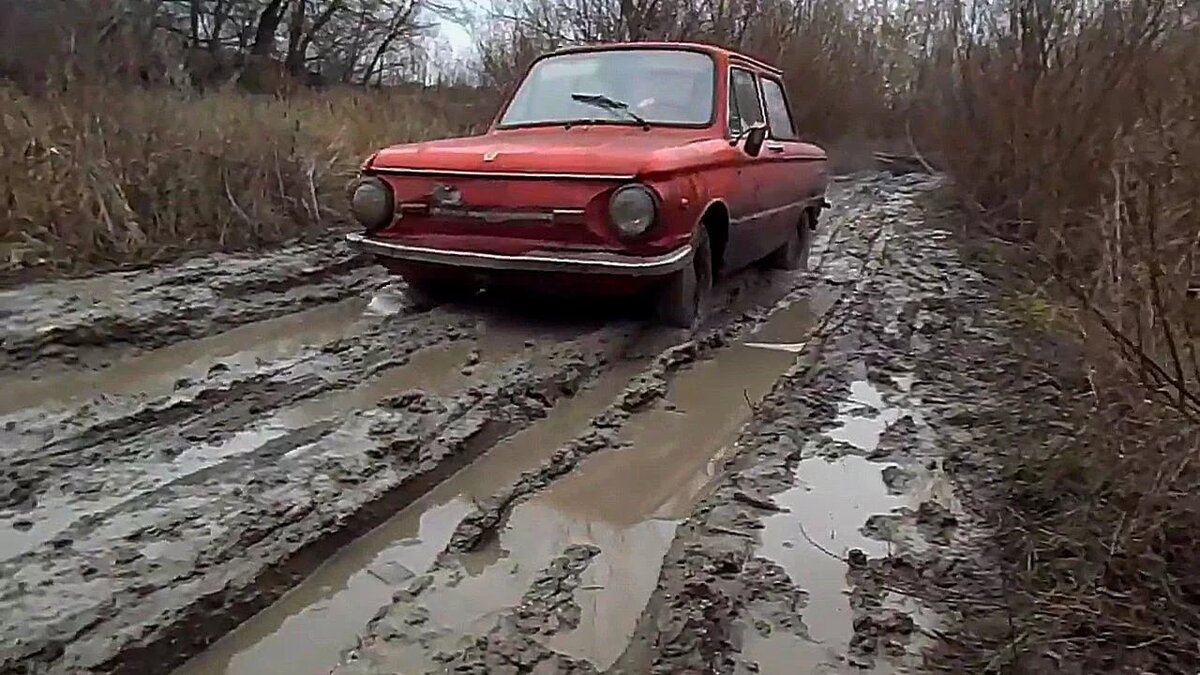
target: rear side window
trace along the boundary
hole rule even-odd
[[[768,123],[771,137],[783,140],[796,139],[796,133],[788,104],[782,86],[779,82],[772,79],[763,78],[761,82]]]
[[[738,134],[755,124],[763,122],[762,110],[755,76],[751,72],[735,68],[730,70],[729,125],[731,133]]]

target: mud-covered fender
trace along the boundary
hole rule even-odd
[[[712,212],[720,214],[716,222],[707,223],[709,240],[714,266],[720,269],[724,263],[724,254],[729,241],[730,221],[730,214],[728,204],[722,197],[714,196],[709,198],[698,211],[692,228],[692,242],[697,241],[701,230],[706,227],[706,220]]]

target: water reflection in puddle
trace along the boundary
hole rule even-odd
[[[440,628],[442,638],[425,652],[461,649],[464,637],[485,633],[500,615],[519,602],[537,573],[570,544],[595,544],[601,551],[582,574],[576,598],[582,612],[579,627],[550,637],[545,644],[557,652],[587,661],[601,671],[613,665],[625,650],[658,579],[662,561],[673,539],[675,528],[714,483],[724,461],[736,450],[732,442],[752,413],[751,406],[761,400],[797,357],[789,350],[759,348],[769,340],[790,343],[806,337],[815,324],[814,304],[825,311],[833,302],[822,297],[816,304],[802,301],[775,312],[747,343],[733,346],[675,376],[663,406],[637,414],[622,431],[623,448],[594,455],[528,501],[515,508],[495,545],[486,551],[462,558],[467,577],[422,594],[432,622]],[[395,667],[418,671],[431,666],[427,654],[399,654]]]
[[[842,404],[838,419],[838,427],[825,434],[833,440],[848,443],[865,452],[872,452],[878,447],[881,435],[890,426],[906,415],[913,416],[915,422],[918,418],[916,413],[903,408],[888,405],[874,385],[867,381],[862,380],[851,383],[851,391],[847,401]]]
[[[844,560],[851,549],[861,550],[869,557],[887,556],[889,543],[866,536],[861,529],[872,515],[888,513],[909,503],[909,498],[890,494],[881,474],[887,463],[874,462],[854,454],[831,459],[816,456],[799,462],[794,470],[794,486],[773,499],[789,511],[766,518],[758,554],[780,564],[798,588],[805,590],[809,597],[801,616],[808,630],[808,640],[779,631],[765,637],[752,630],[745,631],[744,657],[758,663],[761,673],[840,673],[839,656],[845,653],[853,633],[853,616],[849,601]],[[883,431],[905,416],[919,417],[909,409],[888,404],[879,390],[867,380],[853,381],[848,399],[840,404],[836,427],[825,434],[830,439],[846,443],[867,454],[877,449]],[[902,391],[910,390],[912,382],[908,377],[898,382]]]
[[[579,628],[552,636],[546,646],[573,657],[586,659],[601,670],[611,665],[623,652],[659,576],[661,562],[674,537],[674,530],[712,483],[738,431],[751,414],[746,401],[758,402],[795,357],[787,353],[734,346],[713,360],[702,362],[676,376],[666,406],[639,414],[623,429],[622,438],[629,446],[588,457],[572,472],[514,509],[497,542],[482,552],[462,557],[465,578],[427,591],[421,599],[442,636],[428,652],[400,654],[395,667],[421,672],[433,666],[428,655],[438,649],[452,651],[462,648],[464,638],[485,633],[502,613],[519,602],[539,571],[570,544],[587,543],[602,549],[580,578],[581,589],[576,595],[582,611]]]
[[[812,639],[820,643],[845,645],[851,634],[851,613],[845,590],[846,586],[844,558],[851,548],[861,549],[870,557],[887,555],[887,543],[866,536],[860,531],[870,516],[887,512],[906,503],[902,498],[889,495],[880,473],[881,465],[855,456],[848,456],[832,461],[817,457],[800,462],[795,469],[796,486],[777,496],[775,502],[791,511],[772,516],[766,520],[759,554],[778,562],[797,585],[810,595],[804,618]]]

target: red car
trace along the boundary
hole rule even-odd
[[[826,152],[799,139],[779,69],[718,47],[682,43],[628,43],[565,49],[536,59],[483,135],[393,146],[371,155],[352,189],[352,211],[366,232],[348,235],[350,244],[375,255],[385,266],[404,277],[412,295],[437,302],[488,283],[575,294],[653,294],[659,318],[669,325],[688,327],[696,321],[715,277],[761,261],[782,269],[805,268],[828,183]]]

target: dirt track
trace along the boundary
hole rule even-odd
[[[875,669],[909,660],[937,620],[931,610],[887,594],[864,573],[880,558],[911,550],[916,565],[949,544],[962,517],[941,463],[968,434],[936,354],[937,336],[966,330],[983,290],[941,237],[921,227],[920,179],[862,175],[835,183],[816,270],[799,275],[746,273],[720,287],[710,319],[692,336],[650,327],[629,307],[502,298],[417,312],[379,269],[335,245],[307,245],[259,259],[209,258],[168,269],[41,285],[0,294],[0,617],[0,673],[165,672],[246,674],[454,672],[777,672],[798,660],[814,672],[837,672],[848,663]]]

